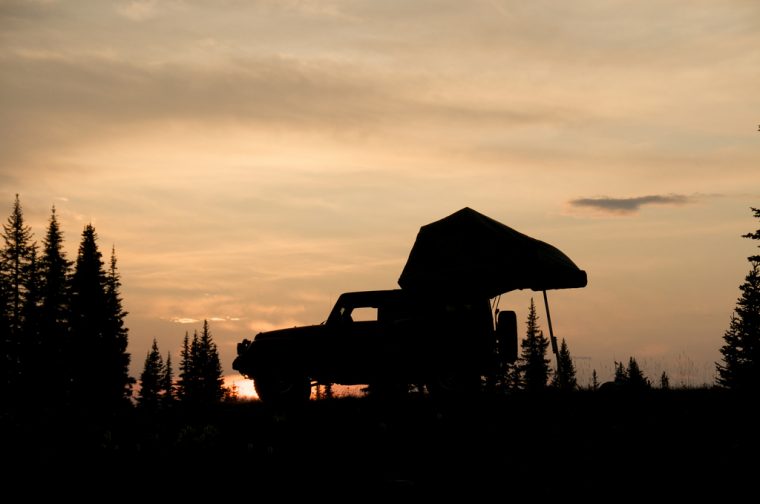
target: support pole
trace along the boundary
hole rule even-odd
[[[543,295],[548,324],[552,349],[553,353],[555,354],[557,365],[557,370],[559,370],[560,363],[559,362],[559,354],[557,342],[556,337],[554,336],[551,318],[546,290],[543,290]]]

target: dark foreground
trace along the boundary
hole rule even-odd
[[[760,424],[755,401],[716,390],[656,391],[639,394],[580,392],[566,396],[481,398],[464,403],[441,404],[417,397],[390,404],[357,397],[312,402],[297,411],[273,411],[257,401],[225,404],[212,411],[175,410],[149,415],[133,410],[113,417],[96,419],[85,415],[39,413],[4,417],[2,444],[7,492],[20,487],[28,499],[53,491],[59,498],[93,496],[107,499],[111,497],[177,495],[249,502],[300,496],[350,498],[359,501],[398,496],[474,501],[546,500],[575,498],[592,501],[688,499],[758,497],[758,470],[760,466]]]

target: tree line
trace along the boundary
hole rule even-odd
[[[729,321],[729,326],[723,336],[724,343],[720,349],[722,360],[716,364],[717,378],[716,384],[723,388],[741,391],[757,392],[760,388],[760,254],[754,254],[746,258],[750,264],[749,271],[740,287],[740,295]],[[509,367],[503,378],[503,383],[509,390],[522,389],[535,392],[549,387],[565,390],[573,390],[578,387],[573,362],[566,343],[563,338],[558,357],[558,364],[552,372],[546,354],[549,342],[540,329],[532,298],[526,323],[526,334],[521,343],[521,355],[517,362]],[[595,369],[593,373],[591,388],[597,389],[603,386],[639,390],[651,388],[653,383],[644,374],[635,358],[630,356],[628,363],[616,362],[613,381],[599,385]],[[670,388],[670,378],[664,371],[659,378],[659,387],[665,389]],[[753,240],[760,240],[760,229],[741,236]],[[760,219],[760,208],[750,207],[754,217]]]
[[[75,261],[69,260],[63,247],[64,237],[53,205],[42,244],[36,242],[30,226],[26,225],[20,198],[16,195],[10,215],[2,227],[2,247],[0,251],[0,396],[3,410],[33,405],[109,411],[131,406],[135,379],[129,375],[128,329],[125,323],[126,312],[123,307],[115,247],[111,248],[110,258],[106,264],[98,244],[98,236],[92,224],[84,226]],[[155,341],[140,378],[137,403],[146,407],[171,404],[175,399],[192,404],[205,404],[218,401],[225,393],[219,356],[205,320],[202,331],[191,339],[186,335],[181,357],[179,378],[175,384],[170,356],[163,362]]]
[[[69,260],[63,248],[63,236],[54,205],[41,244],[35,242],[31,228],[25,223],[20,198],[16,195],[10,215],[2,227],[2,247],[0,251],[0,392],[4,407],[42,400],[51,405],[111,409],[130,405],[136,380],[129,376],[128,330],[121,295],[121,282],[114,246],[106,263],[99,249],[97,233],[91,223],[83,228],[75,261]],[[155,339],[140,376],[137,404],[147,408],[165,407],[177,401],[189,404],[210,404],[235,394],[224,387],[218,352],[210,332],[208,321],[204,321],[201,333],[185,334],[176,382],[170,354],[163,360]],[[750,265],[721,347],[722,362],[716,364],[718,386],[740,390],[757,390],[760,386],[760,254],[747,257]],[[568,391],[578,389],[575,367],[566,342],[562,340],[554,370],[546,355],[549,343],[539,326],[535,306],[531,300],[518,362],[507,367],[498,384],[505,390],[537,391],[550,388]],[[650,388],[651,383],[632,356],[626,364],[615,362],[614,384],[630,388]],[[661,388],[669,388],[669,377],[663,372],[660,381]],[[760,241],[759,230],[741,236]],[[591,388],[600,388],[594,369]],[[752,208],[755,219],[760,217],[760,209]],[[323,395],[330,397],[333,391],[328,387]]]
[[[136,398],[138,406],[148,410],[168,409],[178,402],[192,406],[205,406],[219,402],[223,399],[232,397],[235,393],[223,385],[222,369],[217,348],[213,340],[207,320],[204,320],[201,334],[195,331],[191,340],[187,331],[184,337],[179,368],[179,379],[175,382],[173,378],[174,374],[171,362],[171,354],[167,354],[165,362],[160,353],[157,342],[154,338],[151,349],[147,354],[140,378],[140,388]]]
[[[541,329],[534,301],[531,299],[526,320],[526,329],[524,338],[520,341],[520,355],[516,362],[507,366],[500,378],[500,388],[507,392],[521,391],[536,393],[547,390],[554,390],[569,392],[583,388],[578,384],[576,368],[566,341],[562,339],[558,352],[556,365],[552,366],[547,354],[550,342]],[[589,389],[612,388],[631,390],[643,390],[652,388],[652,382],[644,375],[635,357],[630,357],[628,363],[615,362],[615,374],[613,380],[604,384],[599,383],[597,373],[594,369]],[[665,371],[660,378],[660,388],[669,388],[669,377]]]

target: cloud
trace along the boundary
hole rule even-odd
[[[446,129],[453,141],[483,127],[502,129],[571,121],[578,112],[571,107],[561,108],[512,103],[482,103],[456,98],[441,100],[418,94],[418,87],[431,85],[426,79],[383,74],[365,66],[342,62],[274,56],[234,58],[206,66],[183,63],[142,64],[104,55],[18,51],[0,55],[0,94],[8,98],[0,111],[0,173],[18,165],[34,163],[40,167],[50,166],[49,156],[63,157],[66,153],[83,145],[103,144],[110,139],[124,137],[148,125],[189,124],[204,128],[223,125],[270,132],[307,132],[329,137],[357,136],[366,139],[384,138],[398,146],[397,136],[407,134],[418,136],[420,131],[429,131],[436,144]]]
[[[197,319],[190,318],[186,317],[175,317],[171,319],[172,322],[182,324],[194,324],[200,321]]]
[[[116,8],[118,14],[133,21],[142,21],[153,18],[157,15],[157,5],[155,0],[142,0],[138,1],[131,1]]]
[[[556,16],[544,16],[547,2],[526,5],[496,0],[463,4],[451,0],[410,2],[274,0],[208,2],[125,0],[86,8],[76,2],[34,3],[11,0],[0,3],[0,16],[6,32],[0,52],[0,185],[11,186],[31,176],[36,180],[83,168],[80,154],[121,139],[131,142],[138,133],[170,132],[179,127],[199,129],[204,141],[185,140],[195,150],[224,128],[259,134],[243,142],[271,146],[271,139],[287,136],[294,151],[306,136],[334,142],[344,153],[348,145],[364,152],[454,158],[472,170],[475,164],[524,165],[535,160],[571,165],[591,152],[625,159],[660,170],[641,156],[657,153],[657,164],[683,162],[694,170],[693,156],[703,161],[734,137],[732,129],[752,108],[758,45],[753,25],[757,10],[747,2],[698,2],[687,10],[626,4],[626,16],[619,16],[619,1],[588,9],[585,3],[550,7]],[[714,118],[707,122],[691,118],[692,110]],[[130,150],[148,152],[135,141]]]
[[[36,20],[48,18],[55,13],[59,3],[57,0],[4,0],[0,5],[0,18],[6,21],[11,20]]]
[[[569,203],[572,207],[581,208],[588,208],[611,214],[622,215],[628,215],[636,213],[645,205],[685,205],[693,202],[694,198],[690,196],[675,194],[669,194],[667,195],[651,195],[627,198],[595,197],[597,198],[581,198],[569,201]]]

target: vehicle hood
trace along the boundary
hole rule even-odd
[[[309,325],[275,330],[258,333],[255,337],[253,341],[257,343],[259,342],[277,339],[294,339],[307,338],[321,334],[325,331],[325,325]]]

